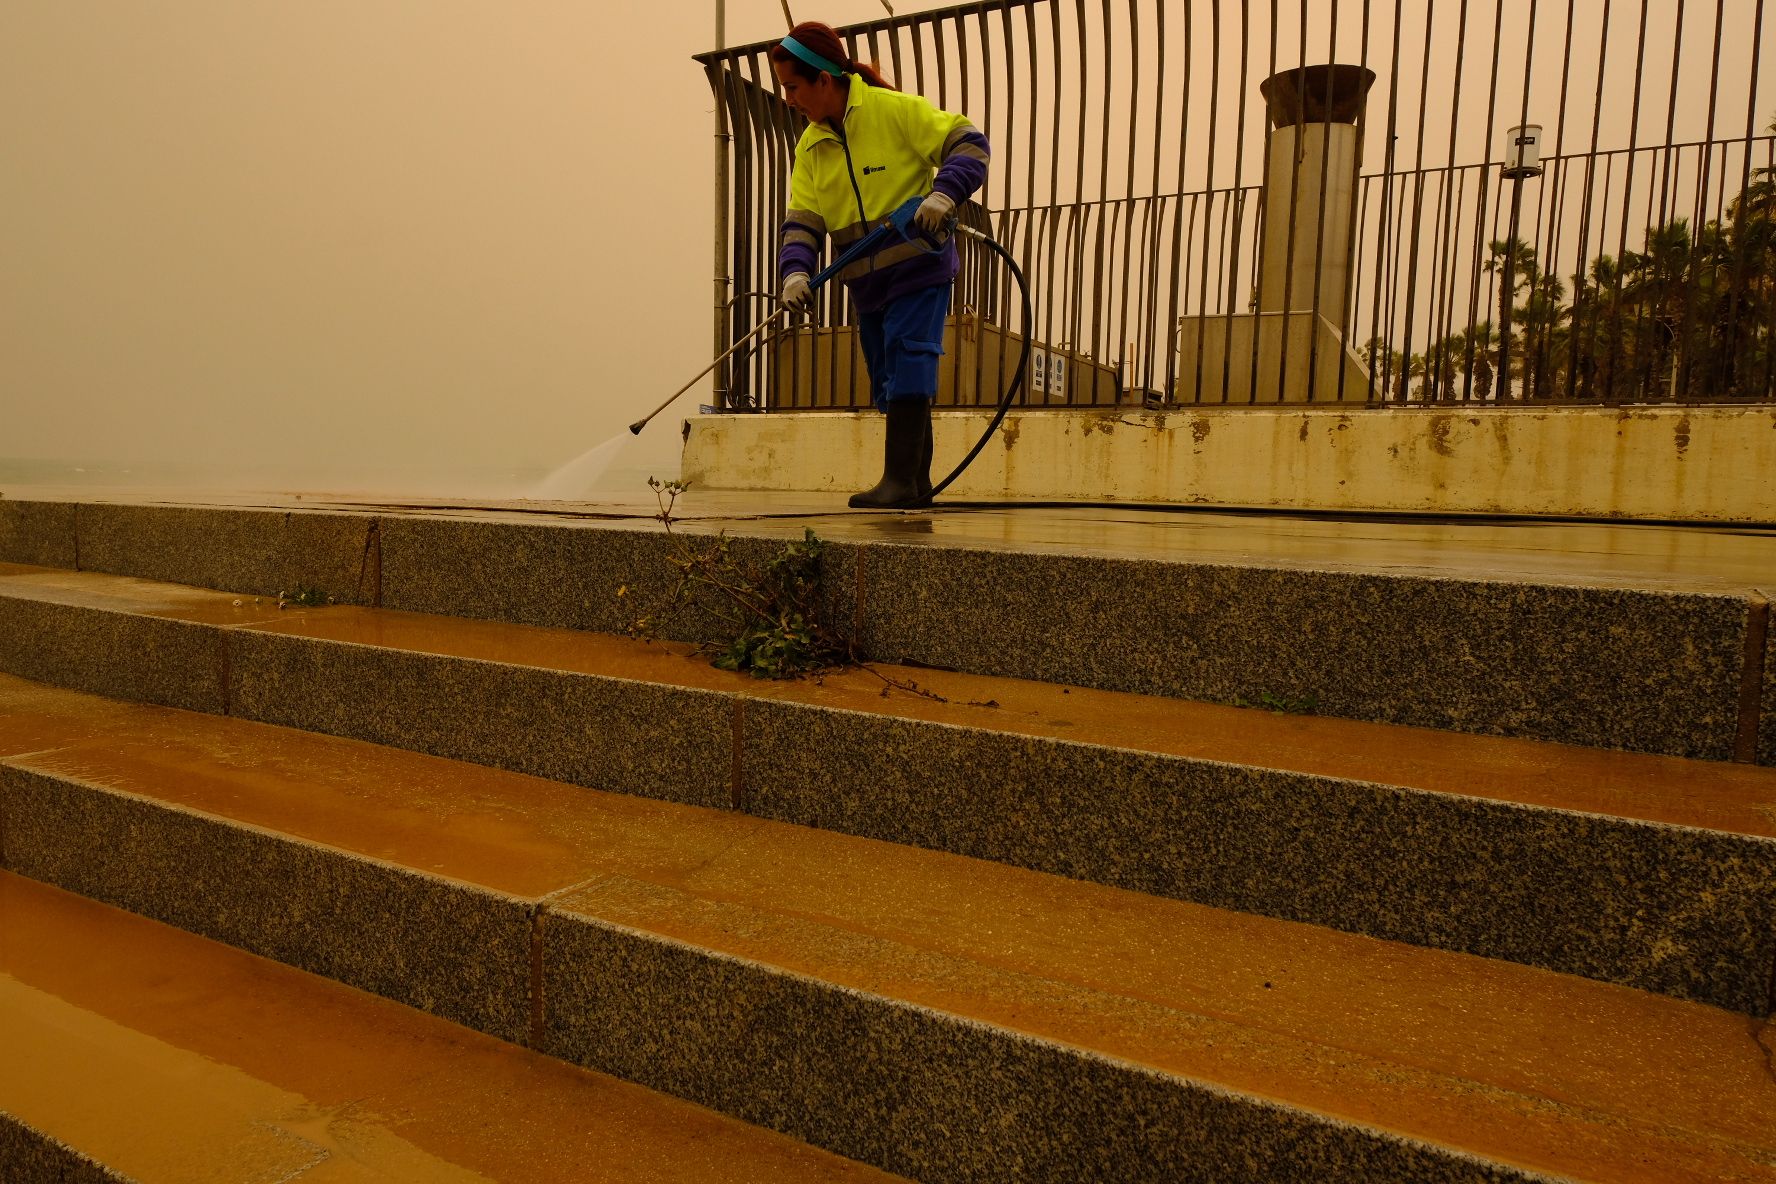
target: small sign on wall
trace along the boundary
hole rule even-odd
[[[1039,347],[1031,347],[1029,395],[1032,400],[1039,398],[1048,402],[1062,402],[1066,401],[1068,361],[1065,355]]]

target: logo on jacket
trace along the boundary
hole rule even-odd
[[[865,166],[862,173],[867,176],[873,173],[885,171],[885,166]]]

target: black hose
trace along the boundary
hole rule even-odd
[[[950,474],[934,485],[924,504],[947,488],[966,470],[998,429],[1022,386],[1029,362],[1033,332],[1033,311],[1025,277],[1013,257],[990,236],[971,228],[958,228],[989,247],[1004,260],[1019,288],[1023,313],[1022,345],[1017,366],[998,404],[994,417],[974,446]]]

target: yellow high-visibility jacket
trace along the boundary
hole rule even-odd
[[[780,274],[815,271],[823,235],[830,235],[836,251],[842,251],[909,198],[922,196],[934,189],[947,193],[960,207],[986,179],[988,142],[966,117],[939,110],[921,96],[871,86],[853,73],[840,131],[824,123],[810,123],[797,144],[780,258]],[[841,274],[859,307],[867,311],[903,292],[953,279],[957,267],[954,242],[937,255],[910,243],[896,243],[869,259],[850,264]]]

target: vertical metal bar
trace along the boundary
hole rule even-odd
[[[1244,179],[1244,152],[1249,79],[1249,0],[1242,0],[1239,80],[1237,90],[1237,111],[1235,123],[1235,161],[1227,211],[1231,212]],[[1224,340],[1230,343],[1239,269],[1238,264],[1244,217],[1236,216],[1233,221],[1232,245],[1224,269],[1227,287],[1226,304],[1228,312]],[[1254,317],[1254,347],[1250,352],[1250,371],[1247,402],[1254,401],[1257,384],[1257,318]],[[1222,402],[1230,401],[1231,349],[1224,345]],[[1270,72],[1275,74],[1275,23],[1273,18],[1270,34]]]
[[[1193,69],[1191,0],[1185,0],[1182,23],[1184,48],[1181,93],[1177,192],[1182,195],[1186,188]],[[1186,238],[1183,228],[1184,203],[1181,195],[1174,209],[1171,243],[1172,261],[1166,328],[1168,333],[1180,333],[1180,285],[1184,270],[1183,246]],[[1209,173],[1203,188],[1211,187],[1214,156],[1215,115],[1219,88],[1220,0],[1212,0],[1211,89],[1207,157]],[[1178,353],[1168,350],[1165,395],[1168,401],[1178,401]],[[1201,344],[1207,329],[1206,321],[1199,328],[1192,403],[1201,402]],[[1205,294],[1207,289],[1207,271],[1205,266],[1202,283]],[[1196,208],[1193,203],[1191,210],[1193,235]]]
[[[1273,402],[1287,399],[1292,321],[1295,310],[1293,286],[1295,253],[1297,248],[1297,229],[1301,221],[1299,208],[1301,167],[1305,146],[1307,87],[1304,73],[1296,73],[1295,84],[1302,109],[1293,132],[1293,147],[1291,153],[1289,217],[1285,252],[1281,325],[1281,347],[1278,352],[1278,385]],[[1306,44],[1307,0],[1301,0],[1299,28],[1298,70],[1305,68]],[[1276,57],[1278,10],[1276,0],[1271,0],[1271,60],[1269,77],[1275,78],[1277,71]],[[1265,162],[1267,186],[1269,181],[1270,152],[1267,144]],[[1277,129],[1269,129],[1267,139],[1274,138]],[[1264,241],[1260,238],[1260,253]],[[1253,401],[1257,401],[1255,386]],[[1274,234],[1277,228],[1268,228]]]
[[[1372,341],[1380,339],[1384,365],[1383,385],[1386,398],[1392,397],[1392,309],[1388,307],[1387,320],[1383,321],[1383,294],[1390,286],[1390,274],[1387,262],[1392,220],[1393,183],[1396,163],[1398,84],[1401,37],[1401,0],[1395,0],[1393,16],[1391,68],[1388,77],[1389,104],[1387,130],[1388,137],[1384,157],[1384,180],[1376,252]],[[1372,382],[1377,368],[1374,362],[1372,347],[1370,368]]]
[[[1617,258],[1619,266],[1626,253],[1626,238],[1628,225],[1632,217],[1632,204],[1634,188],[1634,153],[1638,145],[1638,128],[1640,116],[1648,8],[1649,0],[1642,0],[1636,56],[1622,221],[1619,232]],[[1619,332],[1613,332],[1605,368],[1605,389],[1610,400],[1616,403],[1623,392],[1617,390],[1618,377],[1616,372]],[[1615,287],[1615,319],[1619,324],[1622,270],[1618,265]]]
[[[1469,303],[1472,317],[1477,318],[1482,306],[1479,299],[1482,275],[1486,267],[1490,239],[1487,232],[1486,211],[1493,198],[1492,180],[1493,176],[1492,153],[1497,140],[1496,133],[1498,78],[1502,32],[1503,1],[1499,0],[1495,7],[1489,86],[1479,189],[1475,210],[1474,262],[1470,279]],[[1496,370],[1489,394],[1494,402],[1503,394]],[[1490,324],[1496,332],[1498,326],[1489,308],[1487,317],[1475,324]],[[1492,286],[1488,285],[1488,307],[1492,304]],[[1498,360],[1495,353],[1487,364],[1491,365]]]
[[[1590,282],[1591,265],[1589,261],[1591,216],[1594,200],[1595,171],[1601,128],[1601,111],[1607,74],[1611,0],[1603,0],[1603,4],[1591,140],[1586,159],[1580,214],[1577,273]],[[1585,364],[1595,372],[1595,336],[1603,295],[1598,287],[1589,290],[1588,304],[1590,311],[1588,324],[1581,326],[1579,311],[1575,306],[1569,356],[1567,398],[1574,399],[1577,393],[1581,361],[1580,350],[1582,341],[1585,349]],[[1596,386],[1587,382],[1587,397],[1598,394]]]
[[[750,55],[736,55],[733,60],[734,70],[735,103],[731,115],[731,128],[734,136],[733,187],[736,221],[749,228],[744,249],[734,252],[732,309],[740,314],[738,324],[754,324],[758,318],[751,316],[753,298],[750,294],[755,288],[763,242],[771,237],[765,227],[766,214],[758,200],[763,171],[754,168],[753,138],[755,133],[752,121],[756,88],[752,79],[740,73],[748,65]],[[751,348],[736,354],[726,366],[730,387],[728,403],[743,406],[748,402],[747,362]]]
[[[1357,122],[1354,175],[1359,178],[1360,200],[1353,206],[1351,226],[1346,248],[1344,310],[1340,325],[1340,339],[1348,356],[1355,356],[1356,352],[1351,347],[1355,317],[1359,307],[1359,277],[1362,233],[1366,227],[1369,186],[1360,180],[1366,151],[1368,94],[1366,94]],[[1362,0],[1359,67],[1364,71],[1368,70],[1371,25],[1370,0]],[[1347,365],[1342,356],[1338,366],[1339,382],[1337,394],[1340,402],[1345,398]],[[1366,403],[1375,400],[1372,368],[1369,374],[1370,385]]]
[[[1763,34],[1764,0],[1757,0],[1757,9],[1753,24],[1751,74],[1747,97],[1746,127],[1736,223],[1744,219],[1746,196],[1750,184],[1753,135],[1756,127],[1757,85],[1760,62],[1759,52]],[[1735,394],[1753,394],[1742,386],[1741,363],[1738,347],[1740,332],[1740,298],[1746,284],[1746,255],[1737,224],[1734,228],[1735,237],[1741,240],[1741,248],[1735,252],[1734,275],[1730,288],[1728,321],[1734,346],[1732,369]],[[1768,392],[1767,384],[1758,394]]]
[[[1164,103],[1152,103],[1154,122],[1152,139],[1154,150],[1153,182],[1149,187],[1148,200],[1139,202],[1143,217],[1139,234],[1140,253],[1134,251],[1137,234],[1135,226],[1136,194],[1136,117],[1140,91],[1140,17],[1137,0],[1128,0],[1133,68],[1130,87],[1130,151],[1122,231],[1123,250],[1120,283],[1116,285],[1120,292],[1116,341],[1134,340],[1147,347],[1149,365],[1137,372],[1137,354],[1130,348],[1125,377],[1125,389],[1145,389],[1150,385],[1153,326],[1146,321],[1148,276],[1144,264],[1153,210],[1152,196],[1157,192],[1159,146],[1163,139]],[[1154,94],[1164,96],[1164,3],[1157,3],[1158,80]],[[1130,293],[1135,297],[1135,338],[1131,338]]]
[[[1664,151],[1661,156],[1661,173],[1658,232],[1662,240],[1671,234],[1670,201],[1672,182],[1676,107],[1682,60],[1681,54],[1685,5],[1684,0],[1676,0],[1673,49],[1668,100],[1668,117]],[[1656,309],[1648,309],[1646,318],[1650,323],[1654,349],[1653,356],[1669,377],[1666,381],[1666,398],[1674,397],[1671,383],[1675,381],[1674,364],[1676,360],[1675,342],[1671,343],[1672,358],[1664,358],[1658,347],[1666,344],[1660,339],[1662,326]],[[1662,376],[1649,374],[1649,381],[1656,383]],[[1691,243],[1697,228],[1690,227]]]
[[[1368,217],[1370,195],[1373,188],[1373,178],[1363,178],[1360,182],[1349,255],[1353,269],[1348,304],[1353,311],[1360,303],[1361,286],[1354,269],[1356,261],[1361,259],[1369,224]],[[1383,401],[1384,392],[1377,389],[1372,349],[1367,363],[1368,391],[1365,402],[1373,405]],[[1343,335],[1348,347],[1353,323],[1348,312]],[[1341,358],[1339,397],[1343,399],[1345,391],[1343,377],[1346,368]]]
[[[1319,177],[1319,204],[1315,241],[1315,265],[1310,306],[1308,365],[1308,397],[1311,402],[1318,398],[1320,343],[1319,325],[1321,319],[1320,306],[1325,254],[1326,205],[1330,190],[1330,146],[1332,138],[1332,108],[1334,67],[1337,56],[1337,23],[1338,5],[1335,1],[1328,10],[1329,21],[1325,110]],[[1305,57],[1307,19],[1304,2],[1302,18],[1302,44]],[[1341,355],[1338,367],[1340,377],[1339,390],[1341,394],[1343,368]],[[1340,349],[1344,348],[1341,338]]]
[[[1061,47],[1060,4],[1051,2],[1048,7],[1050,14],[1050,52],[1052,75],[1049,93],[1052,102],[1049,143],[1050,169],[1047,204],[1044,210],[1045,235],[1045,264],[1042,271],[1043,347],[1052,352],[1056,345],[1054,330],[1056,285],[1056,262],[1058,247],[1060,201],[1058,191],[1060,171],[1061,119],[1063,104],[1063,73],[1061,61]]]
[[[1404,349],[1410,358],[1412,343],[1412,329],[1416,313],[1416,301],[1420,269],[1419,256],[1419,241],[1421,232],[1424,179],[1424,146],[1429,87],[1429,67],[1434,28],[1434,7],[1427,5],[1425,11],[1425,43],[1422,55],[1414,175],[1414,193],[1410,247],[1408,251],[1409,270],[1406,282],[1405,306]],[[1428,348],[1424,356],[1428,360]]]
[[[1561,242],[1565,219],[1567,169],[1561,165],[1565,152],[1565,128],[1567,116],[1574,33],[1575,0],[1568,0],[1567,21],[1552,157],[1547,166],[1553,178],[1544,184],[1550,189],[1549,214],[1544,272],[1558,280],[1560,272]],[[1553,365],[1553,323],[1548,328],[1541,354]],[[1575,282],[1573,305],[1568,306],[1568,336],[1576,331],[1572,313],[1577,301],[1577,286]],[[1556,396],[1550,386],[1550,399]],[[1578,270],[1582,273],[1582,260]]]
[[[1707,197],[1713,174],[1712,168],[1720,76],[1721,43],[1723,30],[1724,0],[1717,0],[1714,20],[1708,106],[1703,147],[1700,153],[1698,187],[1699,198],[1693,223],[1695,240],[1700,243],[1707,229],[1705,221]],[[1679,398],[1689,398],[1693,379],[1690,365],[1695,331],[1693,320],[1696,314],[1694,295],[1698,286],[1693,262],[1691,274],[1684,288],[1685,295],[1678,350],[1680,365],[1677,381]],[[1718,366],[1716,373],[1705,375],[1703,380],[1710,389],[1718,382]],[[1725,236],[1725,229],[1716,218],[1716,233]],[[1729,326],[1725,341],[1732,342],[1732,330]],[[1703,392],[1705,398],[1714,393],[1711,389]]]
[[[1063,324],[1068,340],[1063,344],[1073,353],[1072,362],[1077,363],[1084,352],[1079,336],[1084,292],[1083,275],[1083,221],[1087,209],[1084,196],[1086,129],[1089,110],[1088,88],[1082,83],[1079,87],[1074,203],[1068,213],[1067,239],[1068,244],[1063,312]],[[1086,0],[1076,0],[1076,43],[1079,47],[1081,75],[1087,55]],[[1074,366],[1068,366],[1066,382],[1070,388],[1074,382]],[[1062,392],[1062,401],[1071,404],[1074,400],[1070,389]],[[1104,103],[1108,110],[1108,88],[1106,84]],[[1061,57],[1057,44],[1057,63]]]
[[[923,44],[921,32],[926,19],[922,17],[916,17],[910,22],[911,42],[913,48],[915,77],[915,93],[925,95],[927,90],[925,75]],[[904,85],[901,79],[897,77],[896,82]]]
[[[1038,66],[1037,39],[1034,6],[1025,6],[1026,47],[1029,59],[1031,83],[1031,108],[1026,173],[1026,193],[1025,204],[1030,208],[1030,217],[1025,221],[1023,253],[1026,282],[1032,285],[1032,300],[1039,299],[1040,293],[1034,290],[1038,259],[1035,250],[1036,164],[1038,157],[1037,146],[1038,124],[1037,111],[1039,104],[1037,82]],[[1027,374],[1024,388],[1026,403],[1033,397]],[[1034,316],[1030,328],[1034,332]]]
[[[1094,359],[1105,365],[1121,358],[1122,350],[1119,341],[1112,350],[1107,350],[1104,335],[1106,217],[1111,208],[1108,178],[1109,146],[1111,123],[1111,88],[1106,86],[1104,91],[1096,233],[1093,267],[1091,341],[1093,352],[1104,356]],[[1137,121],[1134,107],[1138,93],[1139,57],[1138,29],[1131,27],[1129,52],[1131,83],[1128,116],[1129,131],[1128,160],[1125,184],[1132,195],[1136,151]],[[1112,0],[1102,0],[1105,75],[1106,83],[1112,75],[1113,21]],[[1092,403],[1098,403],[1097,368],[1091,370]]]
[[[1499,356],[1501,367],[1499,391],[1508,391],[1511,375],[1511,313],[1517,298],[1517,244],[1520,239],[1520,217],[1524,203],[1524,178],[1512,178],[1511,183],[1511,229],[1504,239],[1504,292],[1499,299],[1499,317],[1504,323],[1499,334]],[[1536,57],[1536,0],[1529,0],[1529,34],[1524,45],[1524,100],[1518,109],[1517,126],[1521,129],[1529,120],[1529,90],[1534,82],[1534,61]],[[1527,349],[1518,367],[1527,382],[1517,398],[1530,399],[1534,392],[1529,385],[1534,379]],[[1533,283],[1529,288],[1529,307],[1533,307],[1535,291]]]
[[[1014,136],[1018,110],[1016,84],[1017,72],[1012,19],[1010,9],[1002,8],[1000,24],[1004,51],[1007,98],[1006,131],[1003,148],[1005,155],[1004,172],[1005,182],[1003,206],[1009,210],[1014,205],[1015,159],[1016,149]],[[997,372],[1002,383],[1008,381],[1010,339],[1011,333],[1008,323],[996,336],[999,350]],[[1008,213],[1003,224],[1002,243],[1009,244],[1014,242],[1013,224]],[[1027,373],[1019,389],[1019,396],[1026,404],[1029,398]],[[1007,268],[995,257],[993,274],[1010,276]],[[1008,302],[1004,321],[1009,322],[1011,318]],[[1028,262],[1027,240],[1023,256],[1026,267]],[[996,141],[994,147],[996,156],[1002,148]]]
[[[717,61],[709,65],[707,72],[714,96],[715,118],[715,206],[713,286],[713,356],[720,356],[728,347],[727,301],[730,281],[728,259],[730,233],[729,210],[729,132],[725,86],[726,67]],[[718,366],[713,377],[713,398],[717,406],[727,406],[726,367]],[[718,4],[716,26],[717,50],[725,48],[724,9]]]
[[[1303,138],[1307,127],[1305,106],[1308,95],[1306,76],[1298,75],[1303,106],[1302,120],[1295,129],[1296,143],[1291,166],[1291,216],[1288,230],[1287,265],[1284,281],[1284,347],[1280,356],[1278,399],[1286,397],[1288,373],[1291,351],[1288,345],[1297,296],[1294,290],[1295,258],[1299,245],[1298,229],[1302,221],[1300,210],[1300,182],[1301,166],[1306,154]],[[1307,0],[1302,0],[1299,16],[1297,59],[1302,69],[1306,67],[1308,11]],[[1307,400],[1313,400],[1313,379],[1311,369],[1307,381]],[[1310,355],[1317,326],[1309,322]],[[1323,172],[1320,196],[1324,196]],[[1323,206],[1319,223],[1323,226]]]
[[[1447,342],[1452,329],[1455,285],[1453,241],[1457,234],[1457,221],[1460,204],[1457,192],[1451,193],[1457,159],[1457,134],[1460,123],[1461,98],[1468,15],[1468,0],[1461,0],[1458,14],[1449,141],[1444,184],[1439,194],[1442,229],[1440,233],[1438,299],[1442,307],[1436,351],[1436,365],[1439,383],[1445,378]],[[1444,391],[1445,398],[1451,397],[1452,392]]]
[[[1776,384],[1776,342],[1772,342],[1772,335],[1767,325],[1764,330],[1765,363],[1763,381],[1760,392],[1765,399],[1769,398],[1773,388]],[[1776,171],[1776,141],[1765,140],[1766,152],[1766,175]]]
[[[978,261],[976,269],[979,285],[973,305],[971,324],[964,325],[965,309],[954,310],[957,348],[961,353],[965,332],[971,333],[974,338],[972,392],[975,403],[982,401],[985,369],[985,325],[987,317],[988,292],[992,282],[990,271],[998,266],[997,257],[970,242],[973,253]],[[994,158],[1000,157],[1005,143],[994,132],[993,79],[995,68],[988,31],[986,5],[980,4],[975,10],[982,62],[982,118],[979,127],[988,140]],[[989,172],[975,198],[984,211],[995,191],[992,175],[994,167],[1003,167],[997,158],[989,162]],[[962,403],[962,364],[959,356],[957,362],[957,403]]]

